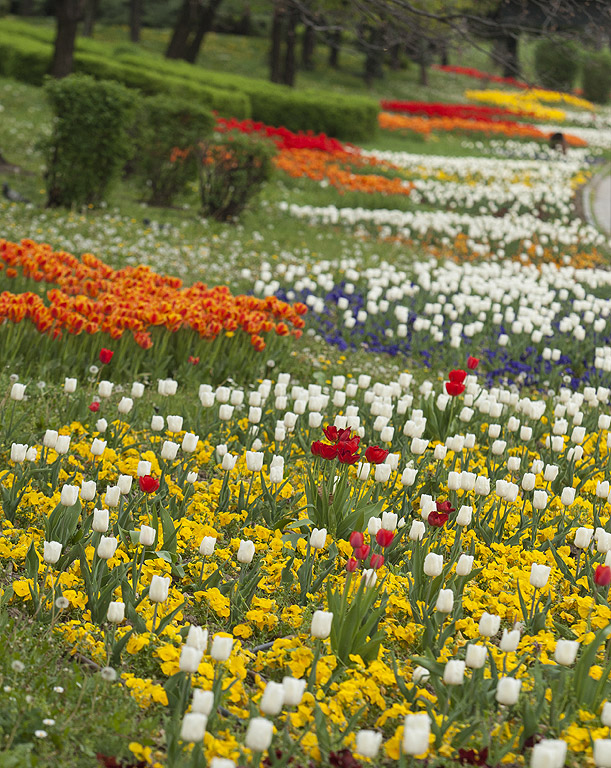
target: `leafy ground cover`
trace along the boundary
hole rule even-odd
[[[607,114],[598,112],[599,130],[581,135],[588,146],[555,153],[540,141],[385,135],[367,148],[292,147],[289,161],[238,224],[198,219],[195,188],[173,211],[146,208],[127,178],[102,209],[53,213],[42,208],[44,178],[37,146],[51,120],[35,89],[2,81],[0,143],[5,155],[33,175],[4,175],[31,203],[0,203],[3,369],[0,375],[1,623],[0,765],[65,765],[297,766],[607,766],[611,544],[609,461],[611,344],[607,239],[575,216],[575,199],[607,149]],[[122,310],[129,319],[145,300],[153,345],[145,359],[113,308],[127,282],[134,293]],[[260,316],[266,348],[252,347],[248,325],[227,291]],[[213,309],[219,316],[214,340],[197,333],[193,318]],[[85,321],[80,333],[68,333],[63,310]],[[333,184],[329,167],[341,150],[342,184]],[[358,188],[371,176],[403,186],[405,195],[377,180],[375,189]],[[198,283],[224,287],[212,307]]]

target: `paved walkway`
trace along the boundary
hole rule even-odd
[[[611,168],[606,168],[594,177],[592,181],[584,191],[584,205],[588,221],[605,233],[611,236]]]
[[[594,190],[594,196],[592,202],[592,208],[594,217],[599,228],[608,234],[611,234],[611,171],[607,171],[607,175],[601,178]]]

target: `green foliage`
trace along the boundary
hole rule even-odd
[[[138,179],[148,192],[148,202],[154,205],[169,206],[177,194],[182,192],[189,181],[195,181],[197,174],[196,145],[213,131],[214,117],[211,112],[188,101],[160,96],[143,99],[138,121],[137,144],[134,166]]]
[[[55,115],[52,134],[44,147],[46,156],[47,204],[51,207],[61,206],[68,207],[99,203],[103,201],[112,182],[116,180],[125,161],[130,154],[131,144],[128,133],[135,105],[134,94],[119,84],[106,81],[97,81],[88,76],[74,75],[59,81],[49,81],[44,87]]]
[[[583,93],[584,98],[594,102],[604,104],[608,102],[611,89],[611,54],[607,51],[588,54],[583,63],[582,75]]]
[[[571,41],[562,41],[551,38],[544,38],[537,45],[535,51],[535,69],[538,81],[543,87],[564,91],[571,90],[575,82],[579,69],[579,53],[576,46]]]
[[[0,34],[0,73],[8,77],[37,86],[42,85],[44,77],[49,68],[51,57],[51,50],[49,46],[35,40],[22,37],[16,37],[3,30]]]
[[[208,142],[202,146],[200,173],[200,192],[204,214],[221,221],[238,216],[244,209],[250,200],[270,177],[272,172],[272,158],[275,153],[275,147],[270,141],[239,133],[234,133]]]

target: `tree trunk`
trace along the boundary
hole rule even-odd
[[[174,59],[185,58],[187,49],[189,35],[194,25],[197,15],[197,0],[184,0],[169,44],[165,54],[166,58]]]
[[[427,45],[425,41],[421,39],[419,45],[419,54],[418,58],[419,70],[419,85],[428,86],[428,56]]]
[[[334,69],[339,69],[339,56],[341,45],[342,34],[340,29],[336,31],[332,32],[329,38],[329,51],[328,66]]]
[[[192,39],[189,43],[185,58],[189,62],[193,64],[196,60],[205,36],[212,28],[217,11],[221,4],[222,0],[209,0],[207,6],[200,10],[197,29]]]
[[[283,3],[275,2],[271,31],[270,69],[270,80],[277,83],[282,82],[282,72],[281,53],[285,16],[285,9]]]
[[[449,66],[449,60],[448,47],[446,42],[443,42],[441,46],[440,55],[440,62],[441,66]]]
[[[20,15],[25,16],[30,16],[34,15],[34,0],[21,0],[19,9]]]
[[[293,88],[296,74],[296,50],[297,44],[296,29],[298,18],[298,13],[296,9],[290,8],[287,14],[287,19],[285,41],[285,51],[284,68],[282,82],[287,85]]]
[[[390,68],[394,71],[398,71],[401,67],[401,56],[402,48],[401,44],[397,43],[392,46],[390,50]]]
[[[366,43],[366,52],[364,77],[367,85],[371,86],[374,78],[383,79],[383,69],[382,30],[372,25],[369,29],[368,39]]]
[[[306,23],[303,34],[302,45],[302,65],[305,70],[312,70],[314,67],[313,56],[315,48],[316,38],[316,33],[313,27]]]
[[[78,23],[82,17],[84,9],[84,0],[56,0],[56,18],[57,22],[54,54],[50,69],[50,73],[53,77],[62,78],[70,74],[73,67],[73,57]]]
[[[130,41],[136,43],[140,42],[140,35],[142,23],[142,12],[143,0],[130,0]]]
[[[506,37],[506,57],[503,66],[503,77],[520,77],[520,69],[518,48],[519,38],[517,34]]]
[[[87,0],[85,8],[83,27],[83,31],[82,33],[84,37],[92,37],[99,4],[99,0]]]

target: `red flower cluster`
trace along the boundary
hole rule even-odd
[[[447,394],[453,397],[462,394],[465,389],[464,381],[466,377],[466,371],[459,369],[450,371],[449,376],[449,381],[445,383],[445,387]]]
[[[360,454],[358,453],[360,440],[360,436],[350,437],[351,429],[345,429],[339,430],[334,426],[330,426],[323,429],[325,436],[332,444],[321,442],[323,441],[314,441],[311,446],[311,453],[315,456],[328,460],[338,459],[341,464],[355,465],[360,459]]]
[[[139,477],[139,486],[141,490],[145,493],[153,493],[157,491],[160,487],[160,483],[157,479],[150,475],[147,475]]]
[[[374,446],[370,446],[366,449],[365,454],[366,461],[370,463],[378,465],[384,463],[389,453],[390,452],[376,445]]]
[[[479,358],[473,357],[474,356],[469,356],[467,362],[467,366],[469,370],[475,370],[478,366],[480,361]]]
[[[611,582],[611,567],[604,565],[598,565],[596,569],[594,577],[594,581],[597,586],[608,586]]]
[[[345,146],[337,140],[329,137],[323,133],[316,135],[311,131],[296,133],[282,126],[278,127],[270,126],[263,123],[250,120],[238,120],[234,118],[229,119],[220,117],[217,119],[216,130],[223,133],[235,130],[248,134],[256,133],[261,134],[273,140],[280,149],[313,149],[325,152],[345,151]]]
[[[115,352],[106,348],[102,348],[99,355],[100,362],[103,364],[109,364]]]
[[[449,73],[462,75],[482,80],[486,80],[490,82],[505,84],[524,89],[528,89],[531,87],[529,84],[511,77],[503,77],[484,72],[474,68],[446,65],[438,65],[433,68]]]
[[[434,527],[443,527],[449,518],[449,514],[455,511],[455,508],[451,506],[449,500],[444,502],[436,502],[436,510],[434,510],[429,514],[427,522]]]
[[[479,120],[486,121],[496,118],[503,118],[514,122],[517,116],[508,109],[496,107],[456,104],[449,104],[430,102],[381,100],[381,107],[387,111],[411,114],[423,114],[433,117],[442,117]]]

